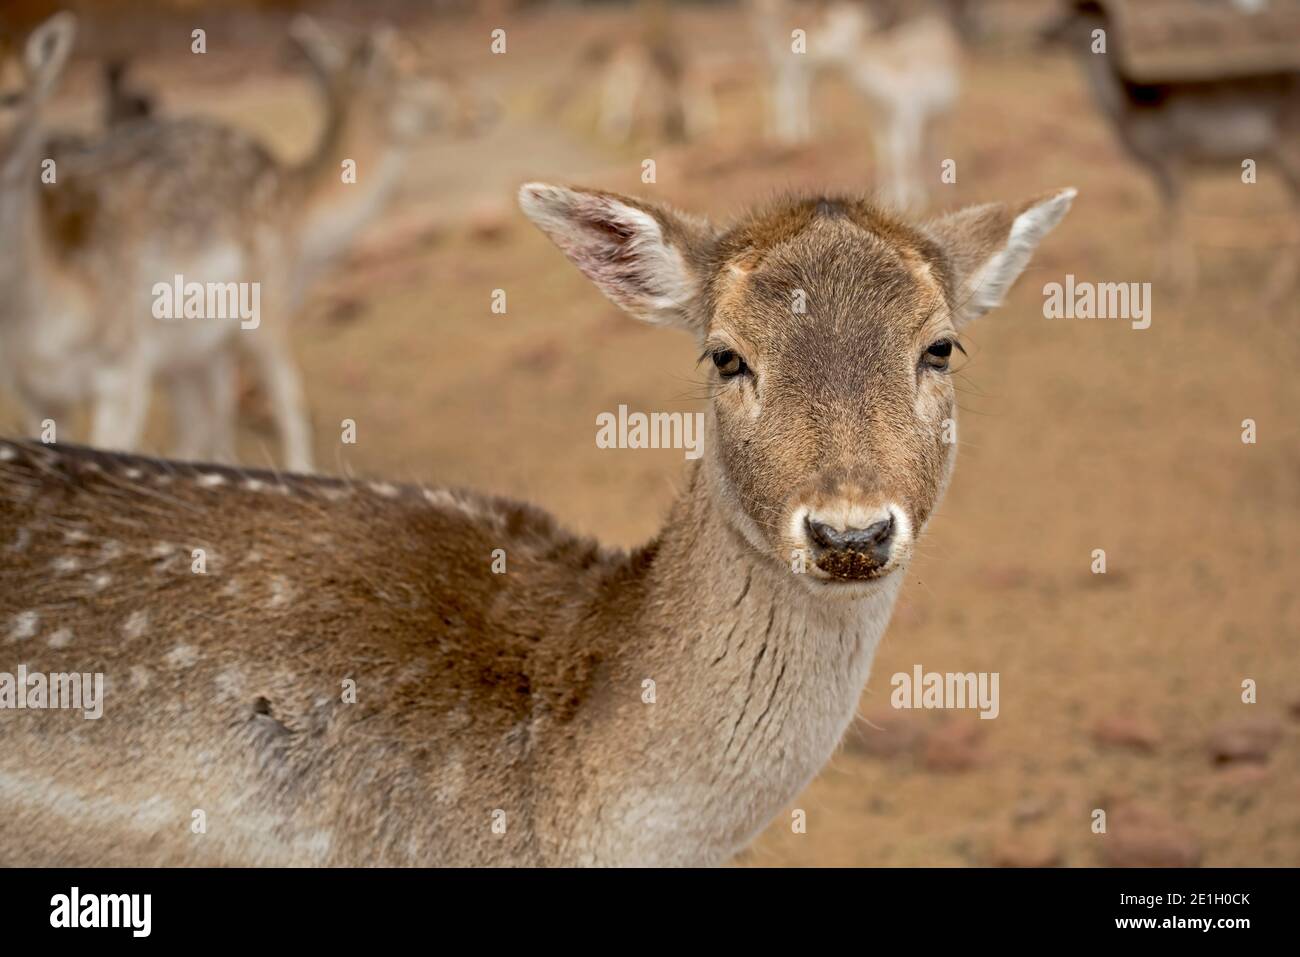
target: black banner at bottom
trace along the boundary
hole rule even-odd
[[[615,934],[618,941],[662,933],[676,923],[689,927],[695,940],[717,938],[733,945],[751,936],[769,943],[774,930],[822,937],[831,926],[870,938],[883,927],[916,929],[928,945],[941,940],[1041,941],[1044,929],[1065,941],[1100,936],[1181,943],[1195,937],[1225,944],[1287,932],[1297,873],[1292,870],[773,870],[728,868],[708,871],[450,870],[216,870],[64,869],[0,870],[0,913],[6,945],[23,940],[137,943],[320,943],[332,945],[404,938],[427,931],[490,930],[495,944],[511,938],[555,941],[557,933]]]

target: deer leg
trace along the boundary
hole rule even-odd
[[[203,460],[210,450],[210,423],[202,383],[198,380],[199,370],[187,370],[171,375],[168,384],[168,393],[171,401],[172,425],[174,436],[173,453],[176,458],[186,461]]]
[[[253,355],[271,400],[272,414],[282,441],[285,467],[294,472],[310,472],[312,468],[311,436],[301,379],[284,341],[278,337],[261,337],[253,349]]]
[[[17,390],[16,394],[21,412],[21,421],[27,435],[43,439],[46,433],[46,422],[54,423],[54,440],[59,441],[61,436],[71,425],[72,408],[70,404],[60,400],[52,401],[35,396],[23,390]],[[65,433],[62,438],[67,438]]]
[[[902,211],[913,211],[924,205],[925,189],[919,179],[922,160],[924,126],[922,117],[907,105],[893,111],[890,135],[890,186],[895,205]]]
[[[598,123],[602,135],[617,142],[626,142],[633,133],[635,105],[639,86],[643,81],[642,72],[638,64],[616,62],[607,69],[602,90],[600,117]]]
[[[662,105],[659,126],[664,136],[671,142],[680,142],[687,139],[689,135],[686,79],[683,75],[660,68],[655,71],[658,75],[658,94],[657,98]]]
[[[1300,149],[1294,155],[1280,151],[1273,158],[1289,190],[1293,212],[1289,222],[1289,234],[1268,277],[1266,288],[1266,301],[1274,303],[1283,301],[1296,292],[1300,273]]]
[[[697,139],[711,132],[717,126],[717,109],[712,86],[708,77],[701,75],[697,70],[690,70],[687,75],[684,88],[686,134],[688,139]]]
[[[950,110],[945,109],[928,116],[923,134],[924,165],[923,182],[928,178],[931,183],[938,182],[942,183],[943,167],[944,162],[954,157],[951,152],[952,116]]]
[[[99,379],[91,430],[91,443],[97,447],[129,451],[138,449],[143,435],[152,377],[142,362],[132,362],[124,366],[103,373]]]
[[[234,462],[234,421],[236,413],[235,373],[233,352],[219,351],[206,363],[193,369],[189,374],[177,374],[171,378],[168,386],[172,402],[173,430],[176,436],[174,453],[179,459],[224,462]]]
[[[231,463],[236,462],[235,435],[238,401],[236,355],[233,350],[222,350],[205,368],[210,430],[210,444],[208,452],[214,462]]]
[[[771,121],[773,134],[778,141],[786,145],[804,142],[811,137],[810,98],[810,77],[806,68],[790,59],[784,59],[775,67],[771,106],[772,112]]]
[[[1190,240],[1185,219],[1185,192],[1182,171],[1169,164],[1152,165],[1161,197],[1165,236],[1161,271],[1169,280],[1174,289],[1181,292],[1190,292],[1196,287],[1197,269],[1195,250]]]

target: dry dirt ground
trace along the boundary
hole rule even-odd
[[[739,861],[750,865],[963,865],[1198,861],[1216,865],[1300,865],[1300,613],[1295,590],[1299,460],[1296,304],[1266,305],[1259,290],[1287,228],[1285,190],[1266,167],[1252,186],[1230,168],[1197,181],[1192,219],[1202,266],[1198,291],[1180,299],[1157,281],[1151,328],[1136,332],[1126,322],[1044,320],[1042,285],[1070,274],[1096,281],[1152,281],[1157,263],[1158,212],[1151,183],[1122,157],[1070,61],[1029,49],[1013,35],[971,52],[960,109],[941,148],[957,162],[958,184],[935,187],[937,206],[1022,197],[1067,184],[1081,191],[1073,212],[1045,245],[1003,309],[972,328],[961,375],[961,450],[955,482],[913,569],[861,703],[861,720],[835,759],[790,807],[806,811],[806,834],[782,814]],[[427,25],[424,37],[501,99],[504,119],[485,137],[431,142],[417,154],[398,201],[368,235],[362,252],[314,291],[295,338],[308,383],[318,460],[326,470],[474,487],[538,502],[578,531],[628,546],[653,535],[679,485],[681,452],[597,450],[597,412],[700,408],[703,378],[687,336],[639,325],[608,304],[513,208],[513,189],[523,180],[553,178],[636,192],[721,218],[783,188],[863,190],[871,185],[870,119],[851,92],[831,81],[821,89],[817,145],[786,153],[762,146],[759,91],[751,80],[724,91],[720,131],[686,147],[604,144],[593,130],[594,93],[583,90],[565,110],[547,109],[545,89],[571,67],[580,39],[625,23],[612,14],[519,17],[504,57],[488,54],[485,23]],[[141,62],[140,81],[158,86],[167,110],[218,114],[258,130],[288,155],[305,150],[317,114],[305,83],[287,69],[243,70],[234,59],[191,76],[193,58]],[[999,672],[1002,713],[992,721],[891,711],[889,677],[920,663],[926,670]],[[746,56],[743,31],[725,10],[688,16],[693,47]],[[246,465],[273,462],[276,441],[252,400],[240,436]],[[73,76],[66,112],[84,118],[90,77]],[[357,445],[338,443],[342,419],[358,422]],[[158,412],[150,444],[165,449],[165,411]],[[641,159],[657,160],[657,183],[640,183]],[[1106,550],[1108,574],[1090,573],[1093,549]],[[1258,704],[1241,703],[1243,679],[1258,682]],[[490,311],[493,289],[507,291],[507,314]],[[1258,423],[1258,443],[1241,443],[1244,418]],[[1108,811],[1108,834],[1092,833],[1095,808]],[[1215,752],[1260,751],[1256,759],[1215,760]]]

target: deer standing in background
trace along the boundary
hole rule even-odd
[[[198,466],[35,443],[0,443],[0,653],[33,671],[103,673],[104,713],[96,722],[68,712],[0,711],[0,854],[8,864],[713,865],[741,850],[824,766],[852,718],[911,556],[948,483],[956,453],[947,436],[957,409],[948,361],[968,323],[999,304],[1041,240],[1067,213],[1073,189],[1014,206],[986,204],[913,226],[859,199],[787,199],[725,227],[614,193],[529,183],[519,192],[523,210],[611,300],[641,319],[686,330],[705,354],[713,383],[704,456],[689,465],[682,492],[653,542],[626,554],[568,534],[537,509],[472,493]],[[191,830],[196,808],[205,813],[206,833]]]
[[[573,67],[550,96],[550,110],[562,109],[573,97],[579,87],[597,79],[599,101],[597,125],[601,134],[614,142],[627,142],[642,125],[646,131],[673,141],[691,140],[711,130],[716,123],[715,87],[724,82],[726,70],[735,66],[729,60],[705,55],[691,48],[665,0],[644,0],[639,5],[637,24],[599,37],[584,46]]]
[[[949,17],[937,9],[928,8],[885,29],[878,26],[866,5],[848,0],[803,4],[782,0],[751,0],[752,19],[765,51],[770,70],[769,129],[783,143],[805,143],[812,137],[813,85],[819,72],[839,72],[871,105],[877,173],[881,181],[883,198],[899,210],[916,210],[926,202],[925,170],[932,169],[936,177],[940,168],[930,145],[935,127],[951,113],[960,88],[960,45]],[[806,52],[794,52],[792,30],[804,30]]]
[[[233,461],[236,350],[250,353],[268,390],[287,468],[310,469],[311,439],[301,380],[290,351],[290,321],[311,281],[346,249],[357,232],[379,211],[397,184],[407,143],[432,121],[421,79],[399,61],[391,33],[382,27],[348,46],[303,19],[294,34],[308,57],[327,103],[325,127],[308,159],[296,165],[279,161],[254,137],[217,122],[195,118],[126,122],[93,142],[47,139],[40,120],[72,46],[75,27],[71,14],[59,14],[30,36],[21,69],[7,68],[13,87],[0,109],[10,114],[0,121],[0,244],[14,252],[0,268],[0,373],[18,398],[34,432],[46,418],[62,424],[80,401],[93,403],[92,443],[125,450],[139,446],[153,382],[160,379],[169,391],[175,421],[183,425],[176,454]],[[157,318],[158,284],[171,284],[175,277],[221,289],[257,289],[261,305],[257,319]],[[56,182],[41,183],[42,161],[53,158]],[[355,183],[344,182],[344,160],[356,163]]]
[[[103,78],[105,103],[104,112],[105,126],[110,128],[121,124],[149,118],[156,114],[155,98],[152,94],[131,86],[127,79],[129,60],[119,57],[105,62],[103,66]]]
[[[1216,166],[1239,176],[1243,159],[1253,158],[1279,172],[1290,193],[1293,210],[1293,250],[1300,242],[1300,118],[1300,71],[1286,71],[1168,82],[1140,82],[1129,77],[1119,60],[1113,26],[1100,3],[1080,2],[1043,32],[1045,40],[1066,45],[1082,64],[1094,100],[1130,157],[1145,168],[1155,181],[1163,207],[1161,218],[1165,225],[1165,269],[1178,286],[1189,288],[1195,285],[1196,261],[1185,218],[1186,177],[1194,168]],[[1269,283],[1269,298],[1280,296],[1295,284],[1297,256],[1280,256]],[[1093,52],[1094,30],[1105,30],[1109,41],[1105,52]]]

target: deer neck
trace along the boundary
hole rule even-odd
[[[27,303],[39,300],[41,290],[50,284],[49,270],[43,254],[48,247],[49,239],[43,227],[43,215],[37,166],[44,138],[34,135],[28,143],[20,146],[14,154],[6,158],[0,171],[0,247],[6,251],[0,258],[0,300],[15,310],[25,311]]]
[[[394,191],[405,163],[406,149],[384,124],[385,118],[361,115],[361,111],[332,94],[329,99],[326,126],[310,156],[297,170],[300,187],[299,235],[304,265],[316,269],[344,251],[358,232],[378,213]],[[355,163],[355,169],[345,177],[345,161]]]
[[[1126,97],[1123,79],[1114,58],[1120,55],[1115,50],[1102,54],[1091,52],[1090,47],[1086,48],[1080,46],[1077,55],[1082,64],[1088,84],[1095,102],[1100,110],[1113,120],[1121,119],[1125,112],[1124,108]]]
[[[594,783],[585,800],[598,804],[599,821],[612,822],[605,833],[572,837],[565,856],[595,862],[616,858],[629,863],[718,863],[729,857],[799,793],[829,759],[852,718],[902,581],[896,574],[867,599],[847,600],[822,594],[786,566],[757,551],[725,517],[727,497],[719,471],[706,460],[694,470],[660,537],[631,560],[643,570],[611,669],[617,690],[601,702],[587,726],[597,740],[580,743],[583,760],[597,764],[565,770]]]

